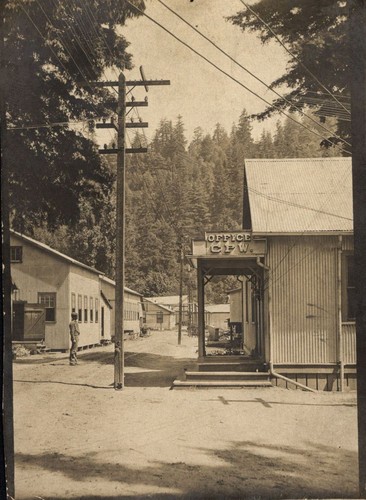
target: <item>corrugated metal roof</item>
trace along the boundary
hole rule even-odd
[[[249,196],[252,229],[254,233],[276,233],[353,232],[352,181],[352,171],[351,158],[292,158],[290,159],[253,159],[245,160],[245,168],[247,183],[247,189],[244,196]]]

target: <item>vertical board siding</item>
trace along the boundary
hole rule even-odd
[[[344,355],[344,364],[356,364],[356,327],[355,323],[343,323],[342,326],[343,351]]]
[[[342,241],[342,251],[353,251],[354,249],[354,237],[352,236],[343,236]]]
[[[268,263],[270,270],[269,290],[272,300],[272,311],[271,326],[273,362],[301,364],[331,363],[337,361],[337,274],[337,237],[311,236],[301,236],[299,237],[280,237],[272,238],[269,246]]]

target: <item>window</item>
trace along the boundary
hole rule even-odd
[[[78,295],[78,321],[81,322],[82,322],[82,296],[80,295]]]
[[[160,312],[157,312],[156,316],[156,320],[158,324],[162,324],[163,322],[163,312],[159,311]]]
[[[98,323],[99,319],[99,301],[96,297],[95,302],[95,322]]]
[[[44,305],[45,307],[45,321],[48,322],[55,322],[56,320],[56,293],[52,293],[40,292],[38,294],[38,303]]]
[[[84,322],[88,322],[88,297],[86,296],[84,296]]]
[[[342,317],[343,321],[354,321],[356,314],[355,282],[354,265],[354,255],[345,255],[343,263],[342,290]]]
[[[71,296],[71,310],[72,312],[76,312],[76,297],[75,293],[72,293]]]
[[[10,249],[10,259],[12,263],[21,263],[22,261],[22,246],[11,246]]]
[[[93,322],[93,309],[94,305],[93,302],[94,302],[92,297],[91,296],[89,300],[90,314],[90,322]]]

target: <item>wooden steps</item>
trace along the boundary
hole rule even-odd
[[[183,379],[178,379],[173,382],[173,388],[184,387],[272,387],[270,380],[270,375],[268,371],[265,372],[253,370],[249,371],[240,370],[237,363],[229,364],[231,363],[203,363],[202,365],[198,362],[198,371],[186,370]],[[240,367],[246,367],[244,363],[239,363]]]

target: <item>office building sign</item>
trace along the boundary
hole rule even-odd
[[[253,239],[251,232],[241,231],[223,231],[221,232],[209,232],[205,233],[205,252],[207,256],[252,256],[262,255],[266,254],[266,239]]]

